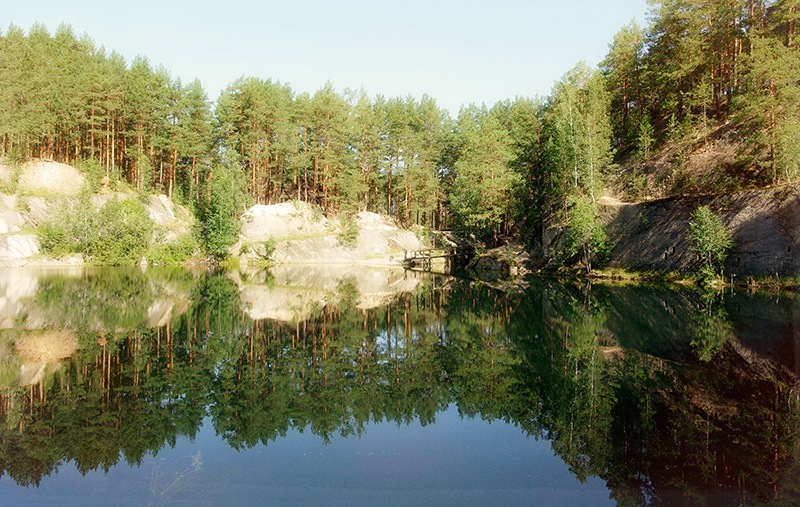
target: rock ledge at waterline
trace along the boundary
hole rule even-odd
[[[268,244],[275,246],[268,259],[277,264],[308,263],[328,263],[400,265],[405,250],[421,249],[423,245],[415,233],[402,229],[389,219],[370,212],[359,213],[352,217],[350,238],[346,237],[347,223],[339,218],[326,218],[318,208],[302,202],[295,201],[274,205],[254,205],[241,217],[242,225],[239,241],[231,248],[231,255],[240,257],[243,264],[255,264],[266,257]],[[0,183],[17,191],[13,194],[0,193],[0,266],[49,266],[82,265],[85,261],[79,254],[57,259],[45,257],[41,252],[39,236],[35,233],[39,225],[57,219],[65,201],[75,200],[87,181],[86,176],[78,169],[66,164],[42,160],[25,163],[17,171],[0,163]],[[167,242],[183,235],[192,233],[194,219],[188,209],[176,204],[163,195],[149,196],[145,205],[151,218],[158,228],[160,241]],[[99,209],[109,199],[135,197],[133,193],[112,192],[104,188],[92,197],[92,204]]]
[[[74,202],[87,182],[86,176],[77,168],[57,162],[35,160],[22,165],[17,172],[8,166],[0,164],[0,182],[8,188],[16,186],[16,194],[0,193],[0,266],[14,267],[21,266],[64,266],[81,265],[85,262],[81,255],[73,255],[57,259],[45,257],[41,252],[39,236],[35,232],[41,224],[58,220],[66,202]],[[160,235],[160,241],[167,242],[192,232],[194,220],[189,210],[174,203],[163,195],[148,196],[144,204]],[[122,199],[136,197],[135,192],[115,192],[103,187],[100,192],[91,196],[91,204],[98,209],[111,199]]]
[[[267,257],[276,264],[300,263],[324,263],[396,265],[402,262],[404,251],[422,249],[424,245],[414,232],[400,228],[386,217],[370,212],[360,212],[353,217],[358,233],[351,242],[344,238],[347,226],[344,220],[337,218],[328,218],[312,205],[298,201],[272,205],[254,205],[243,215],[239,242],[231,250],[232,255],[240,257],[243,264],[256,262]]]

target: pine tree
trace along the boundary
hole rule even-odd
[[[480,108],[473,106],[461,110],[457,126],[462,137],[463,149],[455,165],[455,177],[450,192],[450,199],[453,212],[464,227],[491,241],[496,244],[500,233],[505,232],[511,221],[514,205],[514,191],[522,182],[521,176],[510,168],[510,163],[513,159],[512,141],[508,133],[495,115],[489,114],[485,107]]]

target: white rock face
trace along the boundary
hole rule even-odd
[[[325,234],[330,232],[328,219],[319,212],[315,212],[313,207],[305,203],[299,202],[289,202],[273,205],[254,205],[241,217],[242,223],[241,235],[254,241],[265,240],[270,237],[277,239],[312,235]]]
[[[67,195],[74,196],[79,194],[86,180],[85,176],[77,169],[68,165],[50,161],[39,161],[25,164],[19,178],[19,189],[24,192],[31,193],[41,193],[57,195]]]
[[[242,225],[239,242],[232,250],[233,255],[241,255],[244,263],[256,259],[263,254],[265,241],[274,241],[275,247],[269,258],[278,264],[301,263],[339,263],[398,264],[402,261],[403,251],[420,249],[424,246],[413,232],[401,229],[390,220],[375,213],[361,212],[354,218],[358,229],[357,240],[349,244],[343,244],[340,235],[343,225],[338,218],[326,218],[321,212],[310,205],[302,202],[293,202],[274,205],[255,205],[242,216]]]
[[[37,236],[28,234],[13,234],[0,238],[0,259],[9,260],[19,260],[35,256],[39,254],[40,250],[39,240]]]

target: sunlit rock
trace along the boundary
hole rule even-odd
[[[30,193],[42,193],[58,195],[78,195],[85,183],[85,176],[77,169],[68,165],[51,161],[35,161],[25,164],[22,168],[18,183],[20,191]]]
[[[46,330],[27,333],[16,339],[14,343],[14,349],[21,359],[27,363],[48,362],[58,361],[72,356],[78,349],[78,341],[75,333],[67,330],[59,331],[52,331]]]
[[[402,229],[391,220],[375,213],[361,212],[349,223],[340,218],[326,218],[319,209],[303,202],[292,202],[273,205],[255,205],[242,216],[239,242],[232,249],[233,255],[239,256],[244,263],[253,263],[265,257],[277,264],[304,263],[347,264],[351,263],[385,265],[396,265],[402,262],[403,251],[422,249],[423,244],[414,232]],[[271,243],[271,251],[267,252],[266,243]],[[347,228],[355,226],[355,231]]]

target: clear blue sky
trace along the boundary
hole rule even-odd
[[[4,30],[12,23],[27,30],[35,22],[42,22],[52,31],[60,24],[70,24],[78,35],[87,33],[98,45],[119,52],[130,62],[137,54],[147,56],[153,65],[163,65],[173,76],[188,82],[198,77],[213,101],[221,90],[243,74],[287,83],[296,91],[314,92],[330,80],[338,91],[363,88],[372,96],[431,96],[455,115],[461,105],[471,103],[493,105],[497,100],[549,95],[553,84],[580,60],[596,66],[606,54],[614,34],[633,19],[646,27],[647,0],[486,0],[391,0],[288,0],[278,1],[212,0],[137,0],[122,2],[103,0],[16,0],[6,3],[0,12],[0,27]]]

